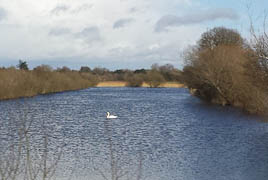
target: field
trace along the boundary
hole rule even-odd
[[[104,81],[106,82],[101,82],[97,84],[97,87],[124,87],[126,86],[126,82],[122,81]],[[180,83],[174,82],[167,82],[162,84],[158,87],[173,88],[180,88],[185,87],[185,85]],[[150,86],[146,83],[144,83],[143,82],[142,87],[148,87]]]

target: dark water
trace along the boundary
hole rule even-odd
[[[5,135],[12,132],[12,128],[6,129],[13,126],[17,119],[33,120],[31,130],[36,143],[42,144],[42,139],[39,135],[42,127],[46,127],[50,139],[49,148],[51,154],[58,152],[60,147],[64,149],[59,164],[55,179],[103,179],[100,173],[110,174],[110,156],[111,150],[118,161],[118,165],[133,178],[139,169],[139,161],[142,165],[142,178],[150,180],[258,180],[268,180],[268,124],[260,121],[258,117],[248,116],[238,110],[209,105],[201,102],[196,98],[191,96],[186,89],[168,88],[151,89],[147,88],[91,88],[86,90],[39,96],[33,98],[5,101],[0,102],[1,120],[0,134],[3,144],[9,137]],[[106,120],[106,111],[118,115],[119,119]]]

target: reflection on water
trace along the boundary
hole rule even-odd
[[[13,133],[21,119],[33,120],[31,127],[33,142],[41,147],[43,141],[42,136],[44,126],[49,137],[49,150],[53,156],[53,152],[59,152],[59,147],[64,149],[58,166],[57,179],[104,179],[103,174],[110,179],[111,173],[111,151],[122,172],[129,172],[124,178],[132,177],[140,173],[147,179],[184,180],[231,180],[250,180],[254,179],[263,180],[268,179],[268,124],[260,122],[257,117],[247,116],[237,110],[204,104],[194,97],[190,96],[186,89],[161,88],[157,89],[143,88],[91,88],[86,90],[48,95],[25,99],[5,101],[0,102],[1,114],[0,127],[1,147],[17,135]],[[106,120],[106,111],[119,115],[119,119]],[[139,167],[142,162],[142,173]]]

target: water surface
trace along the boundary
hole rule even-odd
[[[113,144],[113,151],[124,171],[129,171],[129,176],[136,174],[141,159],[143,169],[142,176],[149,180],[253,180],[268,180],[268,124],[260,121],[258,117],[249,116],[235,109],[209,105],[190,95],[186,89],[170,88],[90,88],[85,90],[38,96],[32,98],[4,101],[0,102],[0,112],[1,122],[0,132],[2,143],[10,140],[10,133],[17,119],[33,120],[31,131],[36,143],[42,144],[41,129],[46,128],[50,141],[49,146],[51,154],[58,152],[60,147],[64,149],[56,175],[56,179],[103,179],[99,172],[105,172],[108,177],[110,170],[110,154],[111,150],[110,143]],[[108,111],[120,117],[109,121],[105,118]]]

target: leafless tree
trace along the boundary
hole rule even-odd
[[[105,126],[105,133],[107,136],[108,143],[109,159],[109,168],[108,173],[101,168],[95,167],[95,169],[101,176],[104,180],[123,180],[121,179],[130,180],[141,180],[143,176],[142,172],[143,168],[143,162],[142,153],[139,153],[138,161],[137,166],[135,172],[132,166],[134,164],[132,158],[129,157],[124,154],[124,152],[117,147],[114,140],[112,136],[113,132],[112,129],[112,122],[108,119],[106,119]]]
[[[9,139],[7,143],[9,145],[5,148],[1,148],[0,163],[0,178],[3,180],[15,180],[19,179],[32,180],[39,180],[37,179],[47,180],[52,179],[54,176],[63,151],[62,149],[56,150],[49,146],[50,142],[49,143],[50,139],[47,131],[47,127],[43,126],[41,130],[42,143],[38,145],[35,145],[39,143],[34,138],[35,133],[33,130],[33,119],[29,119],[27,116],[28,112],[25,112],[21,118],[16,120],[17,121],[9,120],[13,123],[17,123],[14,129],[16,133]],[[14,124],[10,124],[10,126],[14,126]],[[9,128],[8,126],[4,128]],[[45,123],[45,120],[42,121]]]
[[[206,32],[201,38],[198,45],[189,50],[185,55],[186,66],[184,68],[184,81],[189,88],[192,89],[192,93],[203,99],[210,102],[225,105],[231,105],[240,107],[249,112],[254,113],[264,113],[268,110],[267,95],[260,86],[256,86],[257,79],[252,80],[252,75],[258,73],[259,70],[252,68],[258,64],[256,60],[254,51],[249,46],[244,43],[241,43],[242,38],[237,37],[238,33],[236,31],[225,29],[223,32],[221,27],[215,34],[215,27],[212,31]],[[214,39],[217,39],[221,40],[214,44]],[[212,41],[207,40],[212,37]],[[200,43],[204,41],[209,43]],[[208,33],[211,36],[207,36]],[[227,42],[233,42],[228,44]]]

